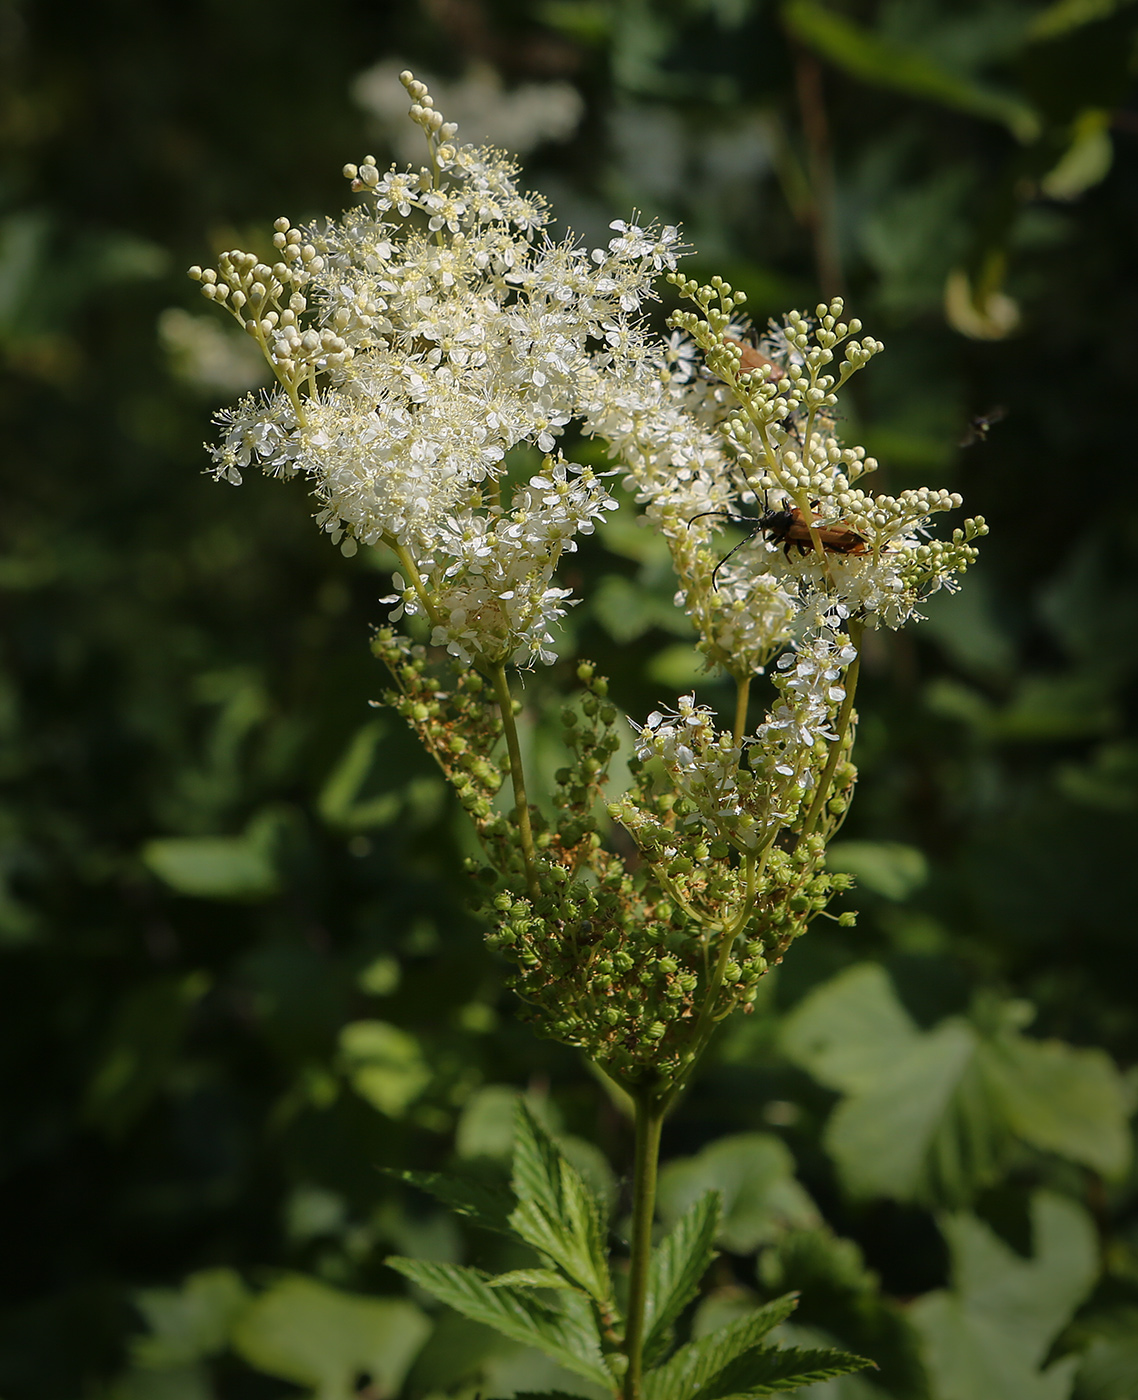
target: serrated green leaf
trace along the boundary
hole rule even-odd
[[[787,0],[782,9],[784,22],[792,34],[846,72],[868,84],[897,91],[1005,125],[1020,140],[1033,140],[1041,128],[1040,118],[1033,108],[1016,96],[988,87],[942,65],[928,52],[868,30],[812,0]]]
[[[653,1249],[650,1261],[646,1301],[644,1355],[646,1364],[651,1365],[666,1349],[672,1325],[697,1293],[703,1276],[716,1254],[713,1246],[719,1227],[722,1205],[719,1192],[709,1191],[679,1219],[671,1231]]]
[[[911,1305],[910,1316],[924,1342],[924,1360],[935,1380],[937,1400],[1000,1400],[1013,1395],[1024,1400],[1065,1400],[1077,1359],[1068,1357],[1042,1372],[1038,1370],[1054,1340],[1092,1288],[1099,1271],[1095,1230],[1085,1211],[1069,1199],[1038,1191],[1032,1199],[1033,1256],[1025,1260],[974,1216],[962,1213],[944,1217],[941,1223],[951,1252],[953,1287],[924,1295]]]
[[[410,1365],[431,1329],[424,1312],[407,1300],[371,1298],[349,1294],[304,1277],[292,1277],[276,1285],[242,1312],[233,1333],[233,1347],[252,1367],[272,1376],[312,1388],[319,1400],[348,1400],[356,1394],[356,1379],[361,1372],[370,1373],[376,1386],[387,1394],[396,1394]]]
[[[551,1307],[525,1290],[509,1286],[496,1288],[482,1271],[456,1265],[389,1257],[385,1262],[456,1311],[526,1345],[533,1346],[563,1366],[598,1383],[611,1387],[612,1378],[602,1358],[599,1336],[590,1309],[587,1314],[572,1306],[573,1294],[565,1294],[560,1307]]]
[[[551,1140],[521,1100],[517,1109],[517,1144],[514,1157],[512,1183],[520,1202],[510,1216],[510,1225],[519,1236],[545,1256],[600,1304],[611,1307],[612,1287],[608,1269],[599,1204],[574,1167]]]
[[[771,1330],[789,1316],[797,1304],[797,1295],[790,1294],[766,1304],[739,1321],[681,1347],[664,1365],[649,1373],[644,1383],[644,1400],[688,1400],[698,1393],[702,1400],[705,1394],[704,1387],[731,1362],[756,1347]]]
[[[515,1136],[511,1184],[519,1202],[534,1201],[547,1216],[556,1217],[560,1209],[562,1180],[561,1165],[563,1158],[550,1137],[523,1100],[519,1099],[515,1107]]]
[[[561,1274],[551,1270],[534,1268],[514,1270],[489,1278],[490,1286],[497,1288],[508,1286],[555,1289],[570,1289],[575,1286]]]
[[[748,1400],[753,1397],[794,1390],[804,1385],[819,1383],[873,1366],[868,1359],[833,1349],[813,1349],[756,1347],[738,1357],[712,1378],[699,1393],[700,1400]]]
[[[432,1195],[446,1205],[455,1213],[488,1230],[512,1236],[509,1220],[513,1199],[506,1190],[470,1180],[453,1178],[440,1173],[388,1170],[386,1174],[411,1184]]]
[[[746,1133],[719,1139],[694,1157],[670,1162],[660,1174],[658,1196],[661,1215],[673,1222],[710,1189],[719,1192],[724,1207],[717,1243],[733,1252],[747,1253],[778,1236],[787,1226],[809,1227],[818,1223],[818,1211],[806,1192],[796,1180],[794,1158],[784,1143],[772,1134]]]

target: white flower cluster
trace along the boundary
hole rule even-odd
[[[419,561],[429,589],[434,645],[442,646],[466,665],[480,658],[494,663],[512,658],[550,663],[555,659],[553,628],[571,592],[550,584],[562,552],[576,551],[576,534],[589,535],[606,512],[618,506],[590,468],[546,459],[545,469],[514,494],[510,515],[490,516],[471,511],[452,517],[439,531],[429,559]],[[397,575],[398,595],[381,601],[400,602],[399,616],[424,610],[420,594]]]
[[[747,770],[740,766],[744,744],[717,728],[713,712],[690,695],[681,697],[676,711],[654,711],[639,730],[637,758],[660,760],[686,810],[685,825],[701,824],[711,836],[747,853],[767,847],[783,826],[794,822],[813,783],[820,749],[837,738],[832,723],[846,692],[840,680],[857,653],[844,636],[824,628],[783,658],[776,683],[781,696],[767,718],[746,743]],[[635,834],[644,824],[644,814],[626,802],[620,816]]]
[[[370,198],[338,221],[302,230],[279,218],[274,239],[279,260],[271,265],[238,250],[221,255],[217,269],[190,269],[208,298],[227,307],[261,346],[279,382],[274,394],[248,398],[219,417],[224,437],[214,452],[216,474],[235,483],[251,463],[278,475],[304,474],[312,483],[322,526],[346,550],[382,542],[420,562],[423,580],[437,563],[447,590],[436,608],[448,644],[462,657],[496,654],[508,634],[530,655],[550,656],[547,629],[563,593],[548,588],[550,545],[564,547],[566,520],[580,530],[602,508],[596,481],[582,476],[570,492],[561,466],[557,491],[534,479],[514,501],[502,502],[500,486],[510,451],[526,444],[549,455],[569,422],[589,420],[609,384],[616,390],[630,366],[648,363],[650,337],[639,316],[657,273],[675,265],[678,232],[617,221],[607,249],[588,250],[541,233],[548,216],[542,199],[518,191],[516,169],[502,152],[454,144],[455,126],[442,120],[423,84],[403,73],[414,119],[429,138],[429,168],[380,170],[372,158],[344,169],[355,190]]]

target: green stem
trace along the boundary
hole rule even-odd
[[[393,551],[416,592],[433,627],[439,625],[439,616],[433,605],[428,588],[417,568],[415,561],[407,548],[393,539],[385,538],[385,541]]]
[[[640,1400],[643,1369],[648,1275],[650,1263],[658,1163],[662,1126],[672,1095],[648,1088],[635,1093],[636,1113],[635,1123],[636,1141],[633,1186],[633,1214],[626,1331],[624,1349],[628,1362],[622,1389],[622,1400]]]
[[[488,672],[494,686],[496,698],[501,715],[510,763],[510,769],[517,814],[518,828],[531,898],[537,896],[536,852],[525,785],[521,751],[513,710],[513,701],[503,661],[487,664]]]
[[[751,676],[747,676],[737,680],[736,710],[733,733],[733,741],[736,746],[740,746],[746,731],[748,705]]]
[[[851,620],[849,624],[850,641],[858,649],[856,657],[847,670],[844,683],[845,693],[836,721],[836,738],[832,742],[826,764],[819,778],[814,796],[803,823],[796,845],[800,845],[813,832],[829,795],[834,774],[844,748],[846,736],[853,712],[853,707],[859,675],[861,658],[860,645],[864,624]]]

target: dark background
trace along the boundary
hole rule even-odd
[[[882,459],[881,489],[947,485],[993,530],[960,597],[933,599],[927,626],[872,639],[860,699],[862,784],[844,837],[858,844],[860,927],[817,926],[787,960],[759,1017],[725,1038],[665,1136],[666,1157],[745,1130],[781,1135],[834,1231],[857,1242],[877,1276],[862,1287],[869,1312],[945,1285],[947,1265],[934,1208],[969,1203],[1013,1242],[1027,1192],[1043,1182],[1088,1206],[1100,1232],[1107,1272],[1055,1352],[1092,1349],[1138,1311],[1138,1215],[1133,1188],[1044,1153],[1016,1153],[938,1199],[854,1201],[820,1143],[832,1095],[777,1050],[777,1023],[810,989],[856,961],[880,960],[919,1026],[1018,997],[1037,1008],[1030,1034],[1104,1049],[1124,1071],[1138,1056],[1133,878],[1138,812],[1138,535],[1133,448],[1138,170],[1134,8],[927,1],[784,6],[756,1],[345,4],[38,4],[0,6],[0,322],[3,506],[0,522],[0,929],[4,1244],[0,1392],[8,1400],[98,1396],[243,1399],[295,1393],[219,1344],[191,1382],[129,1372],[139,1293],[225,1266],[258,1288],[287,1268],[372,1296],[402,1291],[380,1261],[392,1249],[428,1253],[438,1219],[377,1166],[439,1167],[503,1085],[546,1097],[556,1123],[628,1170],[628,1125],[577,1059],[516,1023],[504,973],[463,909],[464,816],[395,720],[367,708],[385,683],[366,646],[387,582],[380,559],[344,559],[314,530],[300,489],[254,478],[235,491],[203,476],[209,414],[240,392],[242,343],[200,339],[229,329],[181,273],[230,246],[264,248],[273,218],[337,214],[350,199],[339,168],[367,152],[391,160],[393,131],[352,97],[357,76],[381,60],[453,82],[479,65],[505,85],[561,82],[581,95],[573,134],[525,153],[526,179],[590,242],[633,208],[685,227],[696,275],[722,274],[748,291],[756,322],[838,291],[888,351],[855,383],[843,430]],[[596,658],[635,717],[699,679],[668,578],[613,532],[575,557],[571,651]],[[361,1090],[341,1029],[372,1018],[405,1031],[387,1113]],[[718,1288],[756,1286],[747,1252],[721,1260]],[[878,1378],[888,1395],[927,1394],[914,1367]],[[529,683],[531,711],[571,674],[568,664]],[[1084,1365],[1080,1396],[1138,1395],[1134,1373],[1101,1393]],[[835,1322],[830,1332],[863,1351],[874,1343]],[[985,440],[968,425],[1000,408]],[[459,135],[483,139],[473,114]]]

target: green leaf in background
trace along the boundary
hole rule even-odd
[[[1005,125],[1019,140],[1033,140],[1041,128],[1038,114],[1022,98],[985,86],[940,64],[932,54],[858,26],[844,16],[811,0],[787,0],[782,11],[789,32],[855,78],[872,85],[897,91]]]
[[[233,1270],[221,1268],[192,1273],[178,1289],[147,1289],[137,1295],[136,1303],[149,1328],[149,1335],[137,1339],[132,1346],[133,1357],[141,1366],[157,1369],[180,1366],[221,1353],[228,1347],[230,1334],[237,1319],[248,1305],[251,1295],[240,1278]]]
[[[1113,1400],[1138,1394],[1138,1306],[1129,1306],[1089,1320],[1100,1334],[1093,1337],[1082,1354],[1077,1377],[1077,1393],[1080,1400]],[[1088,1323],[1082,1322],[1075,1327],[1085,1329]]]
[[[382,827],[394,820],[402,804],[401,793],[387,792],[361,801],[360,794],[375,765],[376,751],[387,733],[387,726],[382,719],[374,719],[358,729],[349,742],[341,758],[328,777],[317,799],[317,808],[322,819],[330,826],[347,831],[360,831]]]
[[[200,970],[182,977],[163,977],[139,984],[127,994],[111,1021],[104,1050],[85,1093],[83,1117],[114,1136],[123,1133],[137,1120],[164,1085],[186,1034],[194,1008],[209,989],[211,978]]]
[[[732,1252],[747,1253],[778,1236],[788,1226],[808,1227],[818,1223],[817,1207],[796,1180],[794,1159],[782,1140],[770,1134],[748,1133],[719,1139],[694,1157],[672,1160],[660,1171],[658,1201],[661,1214],[667,1221],[676,1221],[712,1190],[722,1199],[723,1215],[717,1238],[719,1244]]]
[[[853,966],[810,993],[783,1022],[780,1044],[788,1057],[828,1087],[848,1093],[869,1088],[912,1052],[920,1040],[920,1032],[895,995],[889,976],[878,964],[866,963]]]
[[[832,844],[827,851],[826,863],[830,870],[853,873],[859,885],[894,901],[902,901],[927,882],[929,871],[928,861],[923,852],[914,847],[896,842],[839,841]]]
[[[1072,1047],[1056,1040],[1040,1041],[1026,1037],[1006,1035],[992,1041],[987,1047],[982,1066],[989,1083],[997,1087],[1009,1125],[1017,1136],[1037,1148],[1085,1165],[1107,1177],[1118,1178],[1124,1174],[1131,1159],[1131,1138],[1127,1122],[1132,1110],[1131,1097],[1117,1068],[1103,1050]]]
[[[667,1235],[654,1246],[651,1257],[646,1298],[644,1355],[646,1364],[650,1364],[665,1352],[670,1338],[672,1325],[696,1295],[704,1274],[715,1257],[714,1242],[719,1231],[722,1203],[718,1192],[709,1191],[681,1216]]]
[[[238,1321],[233,1337],[234,1348],[251,1366],[272,1376],[310,1388],[316,1400],[355,1400],[364,1375],[377,1394],[396,1394],[409,1368],[430,1331],[430,1322],[420,1308],[405,1300],[372,1298],[346,1293],[309,1278],[294,1276],[283,1280],[251,1304]]]
[[[451,1264],[432,1263],[392,1256],[386,1263],[459,1313],[492,1328],[511,1339],[535,1347],[566,1368],[610,1388],[613,1380],[603,1361],[599,1336],[579,1312],[571,1312],[563,1306],[564,1298],[554,1308],[536,1299],[525,1289],[508,1286],[494,1288],[491,1276],[478,1270]]]
[[[1054,0],[1033,17],[1028,28],[1028,36],[1036,42],[1058,38],[1079,27],[1105,19],[1131,4],[1134,0]]]
[[[1078,1360],[1067,1357],[1040,1371],[1052,1342],[1089,1293],[1099,1272],[1094,1228],[1085,1211],[1069,1199],[1038,1191],[1030,1201],[1034,1251],[1030,1260],[1021,1257],[976,1217],[965,1214],[945,1216],[941,1223],[952,1255],[952,1288],[923,1295],[911,1305],[911,1318],[921,1335],[934,1400],[1066,1400]]]
[[[805,998],[783,1024],[782,1045],[788,1056],[825,1084],[846,1094],[826,1125],[825,1141],[849,1192],[960,1205],[997,1176],[1013,1138],[1112,1176],[1123,1172],[1129,1160],[1129,1097],[1118,1071],[1104,1054],[1018,1035],[1009,1006],[986,1027],[952,1017],[921,1033],[898,1002],[884,969],[868,964],[852,967]]]
[[[395,1026],[379,1020],[364,1020],[347,1024],[341,1030],[339,1039],[341,1053],[350,1082],[358,1094],[389,1117],[399,1118],[431,1082],[432,1072],[415,1037]]]
[[[280,882],[275,855],[281,831],[282,820],[280,810],[272,807],[255,816],[241,836],[159,838],[146,843],[141,853],[144,864],[177,893],[198,898],[257,901],[269,898],[279,892]]]

